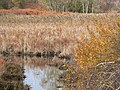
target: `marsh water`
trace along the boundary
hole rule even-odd
[[[10,57],[4,57],[5,63],[7,62],[8,63],[13,63],[17,65],[19,65],[23,68],[25,77],[23,81],[22,81],[24,85],[28,85],[30,89],[31,90],[64,90],[62,89],[63,83],[61,82],[59,82],[59,77],[62,73],[63,74],[64,71],[59,69],[57,66],[62,63],[62,60],[59,59],[55,57],[53,58],[41,58],[31,57],[33,58],[29,57],[16,57],[12,56]]]

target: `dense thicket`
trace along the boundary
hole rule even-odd
[[[74,12],[87,13],[102,12],[108,12],[115,11],[119,12],[120,8],[120,1],[118,0],[43,0],[42,1],[44,1],[44,5],[45,3],[47,7],[47,9],[51,10],[60,11],[67,11]],[[38,1],[38,2],[41,1],[41,0],[39,0]]]
[[[39,9],[37,8],[42,9],[40,8],[54,11],[58,11],[62,12],[60,11],[73,12],[88,13],[108,12],[114,11],[116,12],[120,12],[120,1],[118,0],[0,0],[0,8],[3,9],[19,8],[35,8]]]

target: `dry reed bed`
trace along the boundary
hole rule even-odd
[[[120,14],[78,14],[60,15],[41,15],[37,16],[31,15],[14,15],[10,14],[12,15],[1,15],[0,18],[0,51],[6,50],[7,49],[13,51],[22,51],[20,50],[29,51],[39,51],[48,50],[61,51],[63,55],[64,54],[72,54],[75,46],[82,41],[90,38],[89,32],[87,31],[91,31],[94,32],[95,35],[97,35],[96,31],[97,27],[95,27],[94,22],[95,20],[99,20],[105,22],[111,26],[113,28],[118,28],[116,24],[115,22],[114,24],[114,19],[120,19]]]

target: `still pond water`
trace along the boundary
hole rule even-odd
[[[59,82],[59,77],[62,73],[63,74],[64,71],[59,69],[59,68],[54,65],[56,63],[62,63],[62,60],[60,60],[56,58],[46,59],[48,58],[34,58],[24,57],[26,58],[18,57],[8,57],[4,58],[5,62],[10,62],[21,65],[22,66],[24,70],[24,74],[26,77],[23,81],[24,85],[26,85],[26,84],[30,86],[30,90],[64,90],[62,89],[63,83],[61,82]]]

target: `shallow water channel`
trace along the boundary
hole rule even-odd
[[[58,66],[58,65],[62,63],[62,60],[60,60],[57,58],[35,58],[31,57],[33,58],[25,57],[15,57],[11,56],[13,57],[6,57],[4,58],[5,62],[3,63],[14,63],[16,65],[20,65],[22,68],[24,73],[23,73],[25,77],[23,81],[22,79],[22,83],[25,85],[28,85],[30,90],[64,90],[62,89],[63,83],[61,82],[59,82],[59,76],[64,73],[64,71],[59,69]],[[5,66],[3,70],[3,72],[7,72],[5,70]]]

